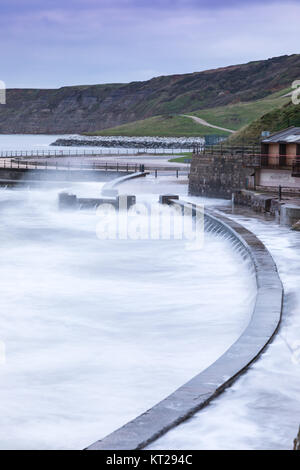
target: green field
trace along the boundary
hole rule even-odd
[[[168,115],[166,116],[157,116],[127,124],[112,128],[93,133],[89,133],[88,135],[104,136],[156,136],[160,137],[165,136],[173,137],[190,136],[197,136],[210,135],[214,134],[228,136],[228,133],[204,126],[200,125],[191,119],[183,116],[175,115]]]
[[[201,110],[188,114],[194,115],[203,119],[212,124],[234,130],[238,130],[267,113],[289,102],[291,98],[282,96],[290,91],[290,88],[282,91],[279,93],[275,93],[264,99],[251,102],[242,102],[225,106]]]
[[[115,127],[92,133],[85,134],[87,135],[104,136],[131,136],[136,137],[140,136],[179,137],[183,136],[190,137],[209,135],[218,135],[228,137],[230,133],[199,124],[186,116],[170,114],[169,115],[157,116],[141,120]],[[263,99],[250,102],[241,102],[224,106],[204,109],[188,113],[206,120],[208,123],[237,131],[271,111],[280,107],[286,104],[290,101],[290,97],[283,97],[291,89],[284,89],[279,92],[274,93]]]
[[[169,162],[184,163],[186,163],[185,159],[186,161],[188,158],[192,158],[192,152],[187,152],[183,154],[185,156],[182,156],[170,159]]]

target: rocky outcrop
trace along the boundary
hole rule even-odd
[[[300,75],[300,55],[293,55],[252,62],[247,64],[182,75],[161,76],[144,82],[135,82],[127,84],[117,84],[65,87],[58,89],[7,89],[7,105],[0,105],[0,133],[58,133],[56,134],[91,132],[111,127],[157,115],[186,113],[204,108],[225,105],[242,101],[249,101],[262,98],[273,92],[289,86],[294,79],[298,79]]]

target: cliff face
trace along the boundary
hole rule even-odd
[[[112,127],[156,115],[194,111],[203,108],[225,105],[242,101],[249,101],[262,98],[275,91],[291,86],[292,81],[300,78],[300,55],[292,55],[213,70],[183,75],[162,76],[143,82],[135,82],[128,84],[117,84],[65,87],[55,90],[13,89],[7,90],[7,105],[0,105],[0,133],[71,133],[90,132]]]

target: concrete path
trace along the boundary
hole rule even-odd
[[[209,123],[203,119],[195,116],[183,114],[182,116],[187,117],[192,119],[199,124],[204,126],[213,128],[231,133],[235,133],[236,131],[229,129],[217,126]]]

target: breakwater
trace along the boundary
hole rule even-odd
[[[85,136],[76,135],[68,137],[60,138],[51,144],[53,146],[85,146],[111,148],[142,149],[140,150],[146,149],[180,149],[191,150],[196,146],[203,145],[205,140],[201,137],[149,137],[145,136],[141,137],[108,136]]]

